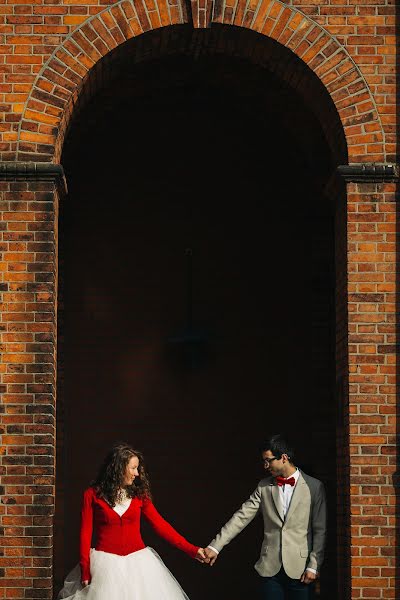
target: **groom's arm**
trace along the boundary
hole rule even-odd
[[[324,487],[321,481],[319,486],[312,506],[312,512],[311,521],[313,545],[311,553],[310,551],[309,561],[307,565],[308,568],[314,569],[319,573],[324,557],[326,539],[327,521],[326,508],[326,499]]]
[[[259,484],[256,489],[251,495],[247,501],[243,503],[240,509],[234,513],[230,520],[225,524],[208,546],[209,552],[205,548],[207,557],[210,559],[210,564],[214,563],[219,552],[254,519],[260,509],[261,495],[261,487]]]

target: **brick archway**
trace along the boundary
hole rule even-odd
[[[248,53],[255,53],[268,39],[278,50],[268,64],[287,85],[300,90],[305,101],[315,112],[318,102],[306,84],[313,78],[319,83],[338,121],[320,124],[329,141],[340,131],[347,147],[350,165],[341,170],[347,183],[332,179],[326,192],[337,208],[336,264],[341,268],[336,279],[338,452],[338,522],[341,532],[338,547],[340,598],[395,597],[399,590],[395,575],[398,541],[395,528],[398,460],[397,347],[396,342],[398,269],[397,262],[396,167],[391,164],[371,167],[367,164],[396,160],[395,42],[395,5],[348,3],[338,27],[337,6],[327,4],[316,19],[278,0],[156,0],[122,0],[105,9],[105,0],[95,0],[70,8],[71,2],[51,6],[29,1],[18,7],[9,5],[4,15],[3,66],[3,121],[0,143],[3,162],[0,166],[2,262],[0,266],[1,334],[0,384],[2,421],[2,520],[4,555],[0,572],[3,597],[52,598],[52,555],[54,526],[55,422],[57,353],[58,203],[63,190],[59,158],[67,126],[76,106],[91,89],[96,69],[134,41],[150,39],[156,29],[162,36],[186,26],[192,30],[195,47],[204,32],[222,28],[258,41],[255,48],[249,44]],[[303,70],[287,69],[286,56],[291,56]],[[82,23],[80,19],[99,11]],[[306,2],[297,5],[310,9]]]
[[[183,0],[164,1],[121,0],[83,23],[57,48],[40,72],[26,102],[18,136],[17,153],[18,160],[37,160],[58,163],[65,132],[84,83],[94,66],[111,52],[129,40],[154,29],[193,22],[195,28],[209,27],[213,24],[224,24],[252,31],[272,39],[292,52],[313,72],[329,95],[335,106],[345,133],[350,162],[383,162],[385,158],[384,134],[373,96],[361,72],[347,51],[331,34],[302,12],[277,0],[263,0],[249,3],[239,0],[232,5],[224,2],[208,0],[204,7],[193,0],[189,12]],[[276,73],[290,84],[295,72],[287,69],[285,60],[278,60],[272,65]],[[304,88],[305,99],[312,103],[312,98],[307,98],[307,84]]]

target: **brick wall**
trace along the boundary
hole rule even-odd
[[[349,581],[351,576],[350,553],[351,555],[349,495],[350,461],[348,441],[349,433],[348,382],[348,309],[347,242],[347,198],[345,182],[338,176],[333,176],[326,189],[326,193],[336,207],[335,214],[335,310],[336,314],[335,325],[335,361],[336,365],[335,374],[336,427],[337,489],[336,503],[337,507],[337,536],[338,596],[343,600],[348,600],[351,596]]]
[[[71,3],[54,6],[18,4],[5,6],[3,31],[5,36],[3,76],[4,80],[3,110],[6,123],[0,137],[3,160],[13,160],[17,152],[20,160],[52,160],[59,126],[69,112],[68,105],[76,100],[82,81],[94,65],[104,56],[127,40],[161,26],[191,22],[184,4],[144,4],[139,0],[132,2],[125,0],[110,7],[92,4],[85,7]],[[334,101],[346,130],[349,153],[353,161],[371,161],[394,160],[394,122],[395,118],[394,81],[395,54],[394,31],[395,7],[391,5],[348,6],[338,18],[339,6],[309,6],[303,8],[265,0],[247,6],[243,1],[226,6],[217,1],[209,13],[212,22],[244,27],[276,40],[299,56],[319,77]],[[199,17],[193,4],[193,23],[199,25]],[[86,12],[77,18],[76,10]]]
[[[0,183],[0,220],[1,276],[0,290],[1,300],[0,341],[2,354],[0,367],[2,456],[1,461],[1,520],[0,597],[9,598],[47,597],[51,586],[52,520],[54,501],[55,388],[56,322],[55,306],[57,271],[57,199],[53,181],[0,181]]]
[[[216,52],[229,52],[246,29],[248,55],[298,90],[315,113],[332,150],[332,169],[344,157],[343,131],[350,163],[389,162],[396,161],[396,58],[395,33],[396,5],[388,0],[319,3],[300,0],[290,3],[267,0],[256,2],[208,0],[199,2],[123,0],[117,3],[62,0],[56,4],[16,0],[0,6],[0,106],[2,121],[0,128],[0,151],[3,162],[59,162],[64,138],[84,86],[96,67],[116,49],[129,52],[140,38],[163,42],[171,36],[171,44],[180,47],[180,27],[211,27],[208,33],[194,31],[191,42],[193,51],[202,51],[202,36],[209,36]],[[0,507],[4,537],[4,556],[0,557],[0,593],[5,597],[50,597],[51,514],[53,509],[55,368],[56,262],[57,199],[54,182],[25,176],[22,180],[1,176],[1,240],[0,287],[2,312],[0,327],[2,353],[0,367],[2,453],[1,462],[3,497]],[[338,206],[347,216],[347,256],[341,253],[339,289],[342,301],[347,282],[347,302],[338,305],[340,409],[339,422],[340,481],[344,483],[343,522],[350,524],[349,539],[343,528],[344,560],[351,570],[352,586],[345,576],[343,586],[351,598],[395,598],[395,536],[396,495],[392,479],[396,472],[395,403],[395,297],[396,289],[395,246],[396,220],[393,183],[349,183],[347,208],[343,200]],[[315,102],[315,77],[319,80],[323,102]],[[336,239],[345,239],[343,226]],[[234,51],[245,52],[239,43]],[[263,39],[270,49],[264,52]]]
[[[394,485],[397,467],[396,446],[396,328],[395,324],[396,302],[396,208],[394,184],[354,183],[348,187],[348,217],[349,371],[350,504],[352,598],[395,598],[395,547],[397,543],[395,533],[396,499]]]

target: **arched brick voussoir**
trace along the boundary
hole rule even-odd
[[[53,161],[56,150],[62,140],[58,139],[60,130],[65,132],[65,117],[71,113],[71,107],[75,102],[83,82],[96,63],[110,52],[131,38],[138,36],[145,32],[165,26],[187,23],[187,16],[184,2],[180,0],[122,0],[87,20],[74,30],[55,51],[40,72],[26,103],[19,133],[17,153],[19,160]]]
[[[322,27],[300,11],[277,0],[213,0],[192,0],[192,18],[194,28],[205,27],[213,23],[241,27],[271,38],[298,56],[317,76],[334,103],[346,136],[349,160],[355,162],[385,162],[383,130],[373,97],[358,67],[343,46]],[[97,62],[129,39],[156,28],[188,22],[185,0],[121,0],[83,23],[57,48],[39,74],[25,107],[18,138],[18,160],[52,161],[60,150],[68,122],[83,82]],[[318,116],[318,103],[309,91],[306,78],[299,82],[295,69],[287,69],[286,61],[278,54],[266,66],[301,92],[305,100]],[[321,114],[320,122],[328,137],[332,135],[332,127]]]
[[[247,28],[274,39],[297,55],[319,78],[334,102],[344,129],[347,142],[349,161],[364,162],[385,161],[383,129],[373,96],[361,72],[344,47],[327,31],[302,12],[277,0],[214,0],[210,23],[224,24]],[[289,77],[284,63],[281,69],[279,65],[271,66],[284,80]]]

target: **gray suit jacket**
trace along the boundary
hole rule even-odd
[[[326,533],[326,504],[324,488],[320,481],[301,472],[295,487],[287,514],[284,518],[278,487],[273,476],[263,479],[249,498],[224,526],[209,545],[220,551],[226,545],[251,522],[258,513],[262,513],[264,524],[264,536],[260,557],[254,568],[261,576],[270,577],[278,573],[282,565],[289,578],[299,579],[306,568],[309,567],[319,571],[323,561]]]

